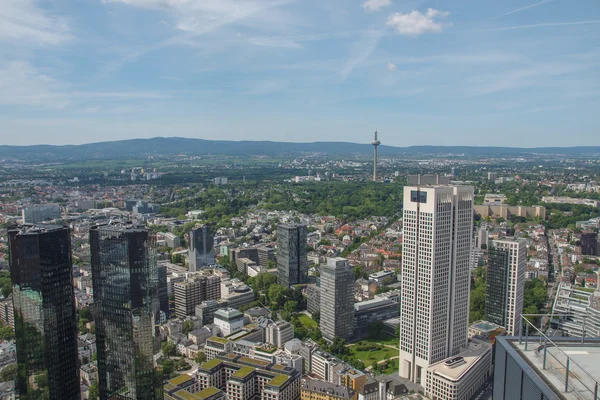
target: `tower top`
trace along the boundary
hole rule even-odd
[[[375,146],[379,145],[380,143],[380,141],[378,139],[378,135],[377,128],[374,132],[374,139],[371,144]]]

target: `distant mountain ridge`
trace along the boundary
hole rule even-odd
[[[0,145],[0,159],[10,159],[44,161],[57,160],[55,161],[98,159],[131,158],[159,155],[176,155],[180,154],[195,155],[264,155],[268,156],[287,155],[318,152],[332,154],[370,154],[374,151],[372,145],[346,142],[323,142],[301,143],[263,141],[239,141],[211,140],[175,137],[157,137],[148,139],[134,139],[93,143],[78,145],[44,145],[16,146]],[[398,147],[382,145],[378,149],[379,154],[385,156],[408,154],[460,154],[478,156],[512,156],[538,154],[552,154],[572,156],[593,155],[600,154],[600,146],[554,147],[531,148],[495,147],[455,146],[420,146]]]

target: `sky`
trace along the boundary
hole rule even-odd
[[[376,128],[383,144],[398,146],[423,145],[457,145],[522,147],[600,145],[600,1],[594,0],[64,0],[0,0],[0,145],[73,144],[146,137],[169,136],[229,140],[265,140],[299,142],[327,141],[370,142]]]

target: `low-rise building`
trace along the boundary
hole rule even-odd
[[[224,353],[228,353],[232,352],[233,348],[233,342],[230,340],[214,336],[206,340],[205,346],[204,348],[206,357],[209,361],[216,357],[219,354]]]
[[[233,308],[228,308],[224,309],[220,309],[214,313],[214,324],[219,327],[224,337],[229,336],[237,332],[241,331],[244,326],[244,318],[243,314],[239,311]]]
[[[293,339],[294,337],[294,328],[290,323],[286,321],[280,320],[281,321],[272,322],[266,327],[265,332],[265,342],[274,346],[280,349],[284,347],[285,343]]]
[[[316,380],[308,380],[301,386],[301,400],[357,400],[357,391],[344,386],[333,384],[327,382]]]
[[[374,322],[382,321],[399,316],[399,304],[390,299],[382,298],[376,298],[376,299],[360,302],[354,304],[355,334],[359,336],[368,332],[368,325]]]

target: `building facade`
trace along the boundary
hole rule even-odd
[[[277,226],[277,263],[278,283],[286,287],[307,282],[308,278],[307,241],[307,226],[298,224],[281,224]]]
[[[470,274],[470,257],[472,238],[474,188],[467,186],[418,186],[404,188],[404,235],[401,288],[400,359],[399,365],[400,376],[424,385],[428,366],[456,354],[467,344]]]
[[[105,400],[116,394],[141,400],[155,400],[162,399],[162,380],[155,370],[154,356],[160,352],[160,339],[155,330],[159,317],[156,313],[160,307],[158,293],[158,273],[156,255],[148,229],[138,228],[124,224],[114,223],[92,227],[90,233],[91,264],[94,294],[94,311],[96,323],[97,353],[100,399]]]
[[[598,233],[594,232],[587,232],[581,234],[581,251],[582,255],[587,256],[598,256]]]
[[[189,231],[189,269],[192,273],[203,267],[213,265],[215,264],[214,243],[214,236],[209,226],[205,225],[199,228]]]
[[[174,287],[175,313],[178,318],[184,318],[187,316],[194,316],[196,306],[207,300],[216,300],[220,298],[221,294],[221,281],[218,276],[210,274],[199,274],[191,276],[186,280],[181,282],[175,282]]]
[[[237,332],[241,331],[244,326],[244,318],[243,314],[239,311],[230,307],[225,309],[220,309],[214,313],[214,324],[218,326],[223,336],[226,337]]]
[[[76,400],[80,398],[76,312],[74,297],[70,230],[66,227],[51,225],[25,226],[9,231],[10,267],[14,306],[14,321],[17,355],[17,371],[14,388],[21,399],[55,399]]]
[[[485,308],[486,320],[506,328],[507,333],[510,337],[518,334],[520,316],[523,310],[525,277],[527,249],[525,240],[507,239],[494,241],[488,253],[488,267],[486,287],[486,301]]]
[[[333,384],[327,382],[315,380],[311,380],[304,383],[301,388],[301,400],[357,400],[357,391],[344,386]]]
[[[323,337],[329,340],[333,340],[335,336],[346,339],[354,335],[354,274],[348,260],[343,258],[329,258],[326,265],[321,268],[320,287],[321,294],[320,301],[320,327]]]
[[[284,347],[285,343],[293,339],[294,339],[294,329],[291,323],[281,320],[269,324],[265,330],[265,342],[274,346],[280,349]]]

